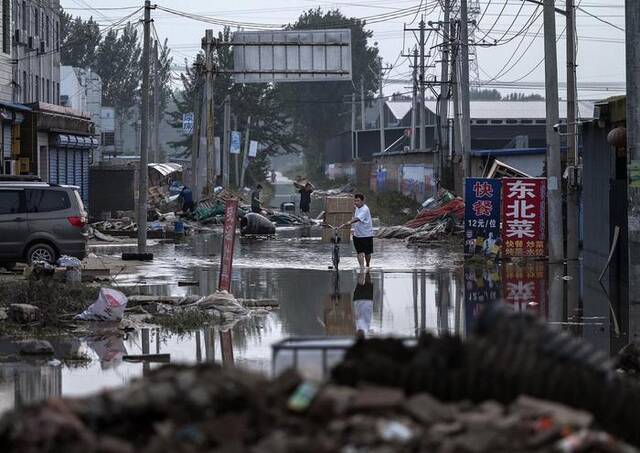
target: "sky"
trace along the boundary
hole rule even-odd
[[[152,11],[152,17],[160,40],[167,38],[176,66],[184,66],[184,61],[192,61],[200,48],[200,41],[206,28],[211,28],[216,32],[222,29],[221,23],[229,21],[258,24],[284,24],[294,22],[302,11],[320,6],[324,9],[339,8],[346,16],[363,18],[369,17],[367,28],[374,32],[370,45],[377,43],[386,65],[391,65],[384,88],[385,94],[407,91],[411,72],[408,59],[400,55],[411,50],[416,43],[416,36],[410,31],[405,32],[403,28],[415,28],[424,13],[426,22],[442,20],[438,0],[348,0],[341,2],[310,0],[238,0],[228,1],[196,0],[156,0],[153,4],[179,12],[214,18],[215,25],[159,10]],[[476,42],[484,44],[476,47],[478,72],[472,71],[471,78],[480,82],[493,82],[483,87],[499,89],[503,93],[518,91],[544,94],[544,81],[542,9],[535,4],[518,0],[469,0],[470,8],[476,11],[475,24],[469,25]],[[624,0],[574,0],[578,6],[576,26],[578,41],[578,98],[582,100],[599,99],[621,93],[625,82],[624,15]],[[70,13],[86,18],[93,16],[103,27],[110,27],[143,5],[142,0],[61,0],[62,6]],[[558,61],[561,99],[566,96],[562,83],[566,81],[565,36],[565,17],[557,13]],[[433,45],[439,36],[434,31],[428,38],[428,44]],[[429,61],[439,61],[438,51],[432,51]],[[556,0],[556,8],[565,8],[564,0]],[[130,18],[138,21],[142,13],[138,12]],[[439,74],[439,67],[429,70],[433,74]]]

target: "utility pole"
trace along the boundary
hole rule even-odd
[[[453,135],[454,149],[454,153],[461,157],[462,153],[462,148],[460,128],[460,118],[459,73],[460,75],[459,67],[460,59],[459,46],[456,49],[452,48],[452,59],[451,72],[452,70],[451,78],[451,82],[455,85],[455,89],[452,90],[453,94],[453,108],[454,112],[453,127],[454,131]],[[459,34],[457,30],[457,25],[455,21],[451,21],[451,36],[454,37],[459,38]]]
[[[142,67],[142,99],[141,114],[142,118],[140,138],[140,158],[138,196],[138,254],[146,254],[147,226],[148,180],[148,170],[149,110],[150,67],[150,35],[151,13],[151,4],[149,0],[146,0],[144,10],[144,29],[143,44]]]
[[[356,121],[356,95],[353,91],[351,98],[351,135],[352,155],[352,159],[356,159],[357,144]]]
[[[379,71],[379,97],[378,101],[379,111],[379,117],[380,139],[380,152],[383,154],[386,148],[385,137],[385,131],[384,110],[383,79],[383,73],[382,58],[380,58],[379,61],[380,66]]]
[[[470,153],[471,143],[470,118],[469,70],[469,50],[468,27],[468,15],[467,0],[460,0],[460,50],[459,55],[460,65],[459,84],[458,88],[460,91],[459,95],[461,115],[460,124],[460,130],[463,159],[464,178],[472,176],[471,169]]]
[[[153,78],[153,126],[154,124],[152,142],[153,161],[156,163],[160,161],[160,141],[159,137],[160,127],[160,83],[159,79],[160,65],[158,51],[158,42],[157,39],[154,43],[154,54],[153,65],[154,69]]]
[[[561,180],[560,136],[554,129],[554,125],[558,124],[559,118],[558,74],[556,40],[556,28],[554,0],[544,0],[544,28],[545,62],[546,129],[547,151],[547,184],[549,239],[549,260],[553,263],[562,262],[564,257],[563,222]]]
[[[215,156],[214,133],[214,81],[215,75],[213,57],[213,51],[215,44],[215,40],[213,36],[213,30],[207,29],[205,33],[205,37],[202,41],[202,45],[205,55],[206,89],[206,106],[207,110],[206,123],[207,166],[207,179],[206,183],[203,187],[206,194],[212,194],[215,183],[215,178],[218,173]]]
[[[200,121],[202,108],[201,95],[201,91],[202,83],[199,76],[199,80],[196,82],[193,100],[193,114],[194,116],[193,121],[191,161],[191,186],[194,193],[198,183],[198,161],[200,138]],[[196,194],[197,199],[199,199],[200,194]],[[198,73],[198,69],[196,67],[196,73]]]
[[[251,116],[248,116],[246,129],[245,136],[245,141],[243,157],[239,189],[244,187],[245,173],[246,169],[248,165],[248,157],[250,142],[250,134],[251,120]]]
[[[224,136],[221,153],[222,153],[221,159],[222,169],[222,185],[225,189],[229,187],[229,170],[230,144],[231,110],[230,95],[226,95],[224,102],[224,121],[223,126],[224,132]]]
[[[566,183],[567,189],[567,260],[578,260],[579,227],[578,220],[578,169],[580,165],[577,142],[578,134],[576,109],[577,79],[576,81],[575,11],[574,0],[566,0],[566,21],[567,89],[567,168],[573,173]]]
[[[240,180],[239,156],[239,154],[234,154],[234,180],[236,187],[241,187],[239,186]],[[233,131],[238,131],[238,120],[237,115],[233,114]]]
[[[449,38],[450,7],[450,0],[444,0],[443,5],[443,23],[441,28],[443,37],[442,42],[441,80],[440,87],[439,109],[440,129],[440,136],[437,160],[437,165],[439,169],[438,174],[442,178],[445,158],[444,158],[448,142],[448,86],[449,46],[450,45]],[[437,181],[437,186],[438,189],[441,183]]]
[[[425,97],[425,27],[424,16],[422,16],[419,26],[420,63],[419,74],[419,87],[420,95],[419,100],[420,122],[420,138],[419,136],[420,151],[426,151],[426,120]]]
[[[411,150],[416,150],[416,129],[418,110],[418,104],[417,100],[418,90],[418,52],[417,47],[414,47],[413,56],[413,67],[412,80],[413,84],[412,97],[411,129]]]
[[[366,129],[365,112],[365,97],[364,78],[365,77],[361,76],[360,83],[360,101],[361,107],[360,111],[361,115],[361,129],[364,130]]]
[[[626,76],[627,88],[626,111],[627,146],[628,164],[637,163],[640,158],[640,3],[636,0],[626,0],[625,6],[626,26]],[[628,219],[629,217],[628,228],[629,251],[638,250],[638,240],[639,234],[637,216],[640,200],[638,196],[638,189],[634,187],[628,187]],[[638,273],[640,268],[640,257],[637,253],[629,253],[630,260],[629,265],[629,300],[631,304],[636,303],[640,297],[640,281]]]

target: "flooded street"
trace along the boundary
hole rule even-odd
[[[59,338],[52,342],[56,351],[75,351],[92,359],[80,364],[65,364],[55,360],[44,362],[6,361],[0,365],[0,411],[56,395],[85,395],[101,389],[122,385],[159,364],[123,362],[122,356],[127,354],[170,353],[172,363],[220,362],[231,363],[267,374],[293,364],[290,357],[280,355],[278,364],[272,361],[272,345],[291,337],[353,337],[360,329],[365,336],[380,335],[415,337],[424,331],[436,334],[451,333],[465,337],[472,327],[474,317],[487,304],[500,300],[514,311],[528,311],[589,341],[607,353],[615,353],[624,343],[625,331],[619,328],[620,322],[610,323],[611,311],[605,297],[583,296],[575,306],[566,303],[556,304],[549,292],[549,269],[542,261],[525,265],[479,266],[465,265],[460,254],[441,248],[407,248],[403,241],[377,241],[372,271],[368,274],[358,273],[355,255],[350,244],[342,244],[342,260],[338,283],[329,267],[331,246],[319,240],[319,230],[287,228],[278,231],[278,238],[260,241],[240,239],[236,248],[232,285],[232,293],[239,299],[265,299],[277,301],[280,306],[267,313],[241,319],[230,331],[232,353],[223,352],[226,336],[212,326],[177,336],[155,327],[124,335],[108,331],[89,337]],[[210,294],[216,289],[220,244],[219,233],[192,236],[185,242],[160,244],[154,248],[155,260],[116,278],[117,284],[135,293],[173,296]],[[100,256],[122,253],[123,247],[99,247],[94,251]],[[4,339],[0,344],[3,355],[14,354],[12,340]],[[569,280],[566,276],[550,286],[564,288]],[[325,368],[341,356],[333,354]],[[362,302],[370,297],[373,303]]]

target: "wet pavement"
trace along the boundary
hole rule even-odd
[[[486,304],[501,301],[516,311],[528,311],[591,342],[607,353],[613,354],[628,341],[628,321],[595,287],[581,287],[578,268],[571,272],[576,279],[565,277],[565,270],[551,269],[541,262],[524,265],[480,266],[464,265],[461,254],[442,248],[409,248],[401,241],[376,241],[372,272],[359,274],[355,255],[350,245],[342,244],[342,259],[338,282],[330,269],[331,245],[320,242],[318,228],[284,228],[278,230],[278,238],[262,241],[239,239],[234,260],[232,291],[236,297],[244,299],[276,299],[281,306],[267,314],[246,318],[237,323],[230,332],[233,360],[237,365],[268,374],[272,373],[272,345],[288,337],[352,337],[356,334],[414,337],[423,331],[439,334],[450,332],[465,337],[472,328],[473,319]],[[108,333],[87,338],[61,338],[53,342],[56,349],[71,350],[87,354],[92,360],[79,366],[50,362],[0,363],[0,412],[51,396],[87,394],[108,387],[121,385],[159,365],[122,362],[123,354],[170,353],[172,362],[194,363],[204,361],[222,362],[222,335],[216,328],[208,327],[183,335],[171,335],[159,329],[143,329],[124,338]],[[155,260],[115,279],[119,284],[141,294],[171,295],[210,294],[216,289],[220,244],[219,232],[187,238],[186,242],[161,244],[153,248]],[[99,255],[119,254],[128,247],[100,247],[94,251]],[[0,352],[5,353],[12,348],[12,341],[0,339]],[[575,299],[568,303],[562,293],[572,287]]]

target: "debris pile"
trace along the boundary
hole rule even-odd
[[[592,427],[594,418],[587,413],[549,402],[521,396],[508,406],[491,401],[475,405],[469,402],[445,403],[424,392],[408,395],[395,388],[365,385],[354,388],[328,383],[319,387],[312,382],[304,382],[291,371],[272,381],[238,369],[223,369],[211,363],[192,367],[170,365],[151,371],[145,378],[134,381],[127,386],[79,399],[55,399],[9,412],[0,421],[0,443],[6,453],[18,452],[91,451],[102,452],[237,451],[282,453],[296,451],[333,452],[339,451],[450,452],[492,452],[501,451],[550,452],[604,451],[614,453],[634,453],[639,451]]]
[[[420,246],[449,241],[453,236],[457,237],[463,234],[464,204],[461,198],[454,197],[449,191],[441,190],[437,196],[425,202],[424,207],[415,218],[404,225],[381,228],[377,233],[375,237],[387,239],[406,239],[408,244]]]

